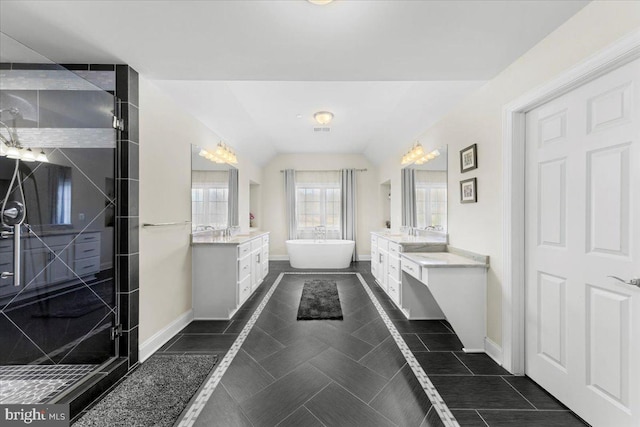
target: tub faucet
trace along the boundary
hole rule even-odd
[[[321,226],[316,226],[314,229],[314,234],[315,240],[322,241],[326,240],[326,227],[323,225],[319,225]]]

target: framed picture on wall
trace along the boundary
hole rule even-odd
[[[476,187],[477,183],[477,178],[472,178],[466,180],[460,181],[460,199],[461,203],[477,203],[477,191]]]
[[[473,144],[460,151],[460,157],[461,173],[463,173],[477,168],[477,144]]]

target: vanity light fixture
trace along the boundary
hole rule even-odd
[[[7,158],[12,159],[21,159],[22,155],[21,154],[21,150],[16,147],[11,146],[13,147],[8,147],[6,154]]]
[[[425,152],[420,143],[416,143],[409,152],[408,152],[402,157],[401,164],[404,165],[414,163],[420,165],[434,159],[440,155],[438,148],[428,153]]]
[[[309,0],[307,1],[315,5],[325,5],[330,3],[334,0]]]
[[[331,112],[327,111],[319,111],[315,113],[314,112],[313,118],[321,125],[328,125],[332,120],[334,116],[335,115]]]
[[[21,160],[25,162],[35,162],[35,155],[31,149],[32,148],[27,148],[27,149],[22,155],[22,156]]]
[[[41,150],[41,151],[36,158],[36,161],[44,163],[48,163],[49,161],[47,156],[44,151],[45,150]]]
[[[199,155],[211,161],[222,164],[222,163],[237,164],[237,158],[234,152],[224,143],[220,142],[216,149],[213,153],[203,149],[200,150]]]

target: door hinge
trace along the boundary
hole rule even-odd
[[[111,336],[111,340],[115,340],[117,338],[122,336],[122,326],[123,325],[120,324],[116,325],[110,329]]]
[[[112,121],[112,127],[115,129],[122,131],[124,131],[125,127],[125,123],[124,119],[118,118],[118,117],[114,115]]]

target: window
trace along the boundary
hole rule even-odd
[[[431,227],[440,228],[446,231],[447,223],[447,193],[446,186],[437,186],[432,184],[427,186],[416,188],[416,210],[417,216],[416,221],[419,228]]]
[[[296,203],[298,238],[313,238],[314,227],[325,226],[327,231],[327,238],[340,238],[340,177],[338,172],[296,172]]]
[[[416,171],[416,226],[419,228],[434,227],[435,229],[447,231],[447,191],[446,172],[426,171]]]
[[[224,171],[194,171],[192,175],[192,219],[194,228],[210,226],[216,228],[223,228],[228,226],[228,172]]]

